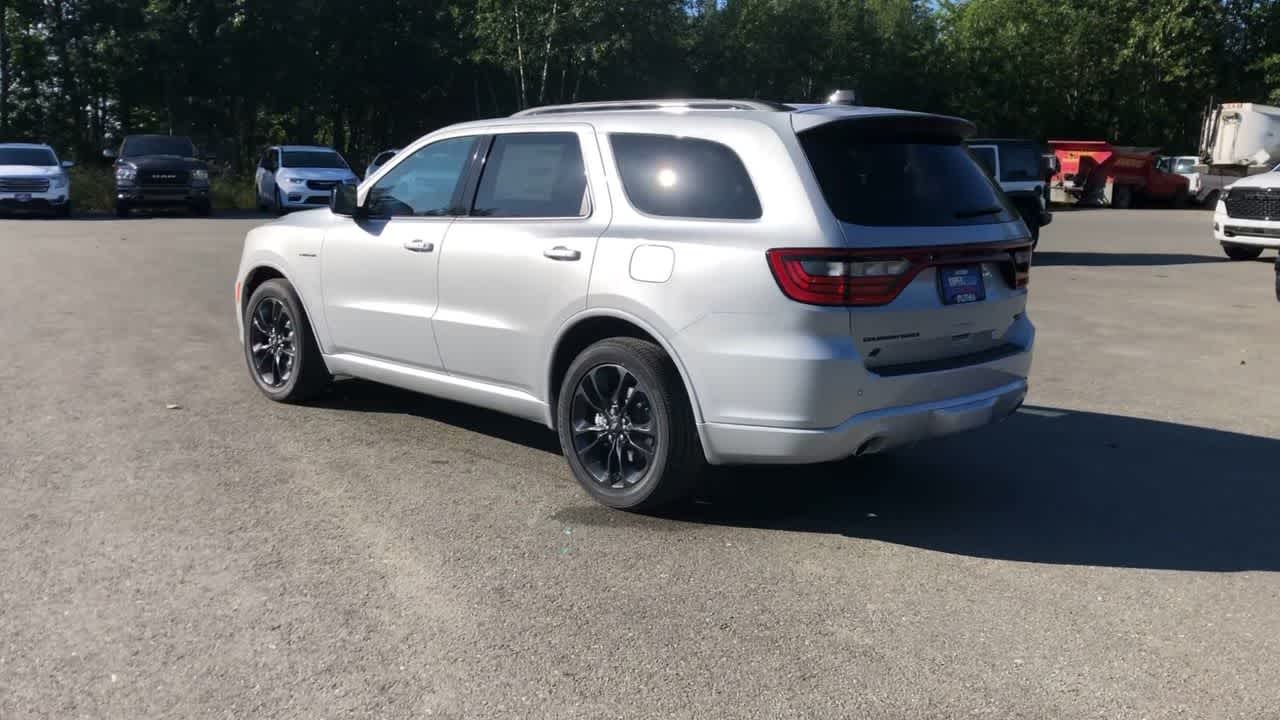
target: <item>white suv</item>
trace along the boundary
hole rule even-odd
[[[69,161],[60,161],[52,148],[43,144],[17,143],[0,143],[0,212],[8,211],[35,212],[65,217],[70,215],[71,207],[70,193],[71,185],[66,170],[75,164]]]
[[[814,463],[870,453],[988,424],[1012,413],[1024,399],[1035,331],[1025,312],[1032,243],[1026,226],[961,143],[973,125],[955,118],[845,105],[789,106],[751,101],[698,100],[605,103],[552,107],[440,129],[406,148],[360,186],[338,186],[330,208],[301,213],[253,230],[247,235],[236,285],[236,311],[251,377],[272,400],[299,401],[316,395],[334,375],[355,376],[498,410],[555,428],[574,476],[597,500],[616,508],[651,508],[686,494],[703,463]]]

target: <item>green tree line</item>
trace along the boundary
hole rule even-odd
[[[836,88],[854,88],[866,103],[951,113],[974,119],[985,134],[1093,138],[1193,151],[1203,109],[1211,100],[1280,101],[1280,0],[362,0],[0,0],[0,137],[46,139],[66,155],[87,160],[128,132],[184,133],[238,168],[247,167],[266,144],[285,141],[333,144],[357,162],[449,122],[500,115],[538,104],[638,97],[707,96],[811,101]]]

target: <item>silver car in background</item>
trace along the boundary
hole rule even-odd
[[[704,464],[815,463],[880,451],[989,424],[1010,415],[1025,399],[1035,331],[1025,312],[1032,244],[1025,224],[962,144],[974,126],[957,118],[847,105],[790,106],[753,101],[690,100],[599,103],[534,109],[514,116],[446,127],[410,145],[358,187],[339,186],[330,208],[295,214],[248,233],[235,286],[236,312],[251,378],[269,398],[292,403],[316,396],[335,375],[354,376],[497,410],[554,428],[575,479],[598,501],[617,508],[650,509],[687,495]]]
[[[15,211],[23,213],[37,213],[65,217],[71,214],[71,182],[66,170],[75,165],[72,161],[60,161],[50,145],[30,143],[0,143],[0,214]]]
[[[345,160],[336,150],[327,147],[315,146],[286,145],[268,148],[260,160],[255,175],[255,190],[260,209],[269,209],[281,214],[291,210],[314,208],[327,205],[333,188],[341,183],[357,183],[358,179]]]

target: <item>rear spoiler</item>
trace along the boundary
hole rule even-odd
[[[871,134],[895,134],[954,138],[963,139],[971,137],[976,133],[976,126],[963,118],[905,111],[881,110],[873,108],[852,108],[845,106],[823,105],[799,108],[791,114],[793,128],[798,134],[822,128],[838,128]]]

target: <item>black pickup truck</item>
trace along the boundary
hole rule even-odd
[[[116,214],[126,218],[134,208],[150,208],[184,206],[194,215],[208,215],[211,208],[208,167],[205,161],[197,157],[196,147],[188,137],[161,135],[131,135],[124,138],[118,153],[110,150],[104,151],[104,156],[114,160]]]

